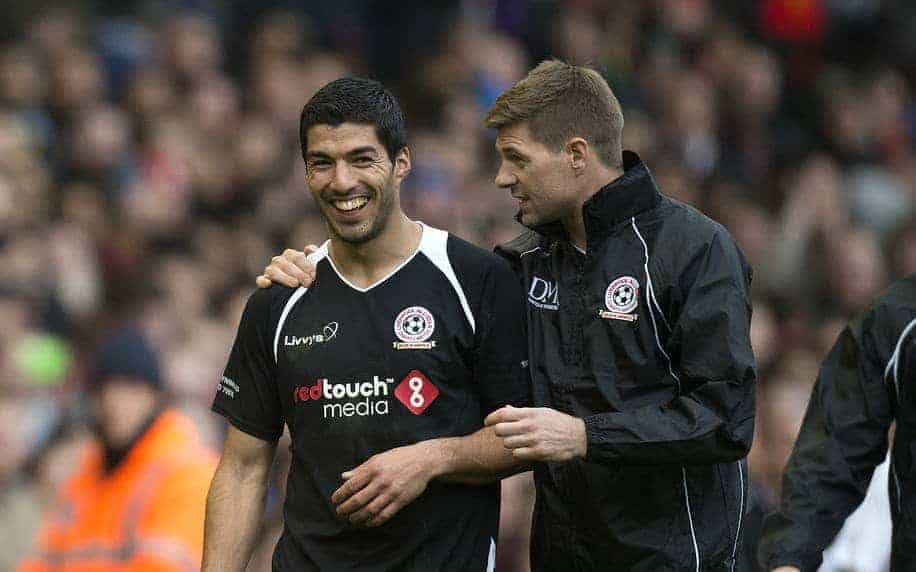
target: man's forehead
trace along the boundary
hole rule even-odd
[[[520,146],[530,145],[533,141],[529,128],[526,122],[509,124],[499,128],[497,132],[496,143],[497,149],[511,145]]]
[[[324,152],[333,151],[345,153],[349,150],[369,146],[383,151],[384,147],[379,139],[374,125],[345,122],[339,125],[320,124],[311,126],[306,133],[308,150],[320,150]]]

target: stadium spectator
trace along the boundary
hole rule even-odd
[[[215,455],[200,443],[192,423],[184,416],[164,403],[158,357],[144,337],[136,331],[125,329],[114,334],[102,344],[95,359],[92,383],[96,441],[82,451],[77,472],[60,487],[55,504],[45,520],[34,552],[17,568],[21,572],[75,572],[83,570],[142,570],[177,571],[197,568],[202,554],[204,509],[206,492],[215,469]]]

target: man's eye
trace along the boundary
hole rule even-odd
[[[323,160],[315,160],[310,163],[309,168],[312,169],[320,169],[328,167],[330,164],[330,162]]]
[[[373,161],[371,157],[366,156],[362,156],[354,159],[354,164],[361,166],[366,166],[371,165]]]

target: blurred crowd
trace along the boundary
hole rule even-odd
[[[13,2],[0,16],[0,86],[0,570],[8,570],[27,549],[42,514],[91,431],[84,379],[92,349],[125,322],[137,323],[160,348],[170,400],[191,416],[215,448],[225,428],[209,407],[253,279],[280,249],[323,241],[326,233],[304,184],[297,132],[300,107],[322,84],[348,73],[378,77],[394,90],[405,105],[414,167],[401,196],[409,215],[488,247],[512,237],[521,228],[512,220],[513,200],[495,187],[494,134],[482,128],[482,115],[500,92],[549,54],[602,71],[624,105],[624,147],[640,152],[664,192],[704,211],[730,228],[755,269],[752,338],[760,373],[757,432],[751,463],[756,512],[766,511],[779,499],[779,477],[794,440],[819,363],[845,322],[893,279],[916,271],[916,162],[914,156],[916,53],[916,4],[903,0],[648,0],[640,3],[587,0],[470,0],[450,2],[162,1],[86,2]],[[255,569],[265,569],[278,532],[285,466],[281,459]]]

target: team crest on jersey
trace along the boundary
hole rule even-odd
[[[615,319],[633,322],[638,318],[638,314],[632,313],[638,308],[639,284],[635,278],[628,276],[623,276],[612,281],[605,292],[605,304],[606,308],[599,311],[600,317],[607,319]]]
[[[395,320],[394,327],[395,334],[400,341],[393,344],[394,348],[399,350],[408,349],[430,349],[436,346],[436,341],[428,341],[435,329],[435,321],[433,315],[425,308],[421,306],[411,306],[401,311]]]

